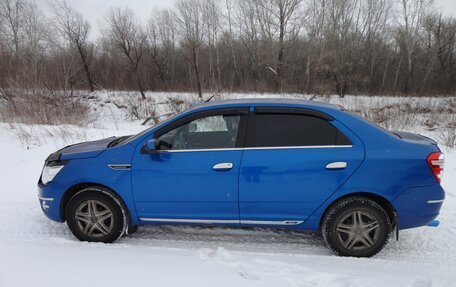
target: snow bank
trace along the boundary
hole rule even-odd
[[[371,259],[340,258],[333,255],[326,247],[318,235],[279,230],[187,227],[154,227],[140,228],[137,233],[112,245],[85,243],[78,242],[70,233],[65,224],[51,222],[41,213],[36,194],[36,185],[44,160],[48,154],[65,145],[80,141],[118,135],[135,133],[143,129],[139,121],[126,120],[127,116],[122,108],[117,108],[111,101],[125,99],[122,95],[109,95],[105,93],[102,100],[97,100],[99,112],[102,116],[96,125],[88,127],[64,126],[27,126],[19,124],[0,124],[0,278],[0,287],[31,286],[38,287],[66,286],[237,286],[402,286],[418,287],[429,286],[455,286],[456,278],[456,200],[456,150],[447,150],[446,167],[443,184],[448,194],[440,216],[441,224],[438,228],[425,227],[403,231],[399,242],[391,241],[381,253]],[[22,129],[31,135],[28,139],[19,137]],[[416,130],[432,133],[416,125]],[[163,100],[170,96],[162,94]],[[111,103],[104,102],[109,98]]]

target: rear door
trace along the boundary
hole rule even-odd
[[[239,183],[240,211],[240,219],[242,224],[267,225],[297,225],[304,221],[333,193],[345,182],[361,163],[364,157],[364,148],[360,140],[339,122],[317,111],[310,110],[267,107],[256,107],[254,113],[250,114],[249,119],[246,144],[242,160]]]

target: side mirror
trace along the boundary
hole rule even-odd
[[[141,151],[141,153],[146,154],[155,154],[157,151],[157,143],[156,139],[149,139],[142,148]]]

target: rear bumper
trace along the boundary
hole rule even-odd
[[[399,218],[399,229],[405,229],[423,226],[427,225],[434,220],[438,216],[444,200],[445,198],[445,192],[439,183],[433,184],[435,185],[424,187],[419,187],[409,188],[392,202],[395,208]]]

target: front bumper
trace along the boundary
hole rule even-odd
[[[440,184],[437,183],[431,186],[409,188],[392,202],[397,212],[399,219],[399,229],[405,229],[423,226],[425,226],[432,222],[438,216],[446,194]]]
[[[44,214],[50,219],[58,222],[62,222],[61,214],[60,209],[60,200],[61,198],[60,193],[60,189],[52,184],[52,182],[45,186],[40,182],[38,185],[38,197],[41,208]]]

